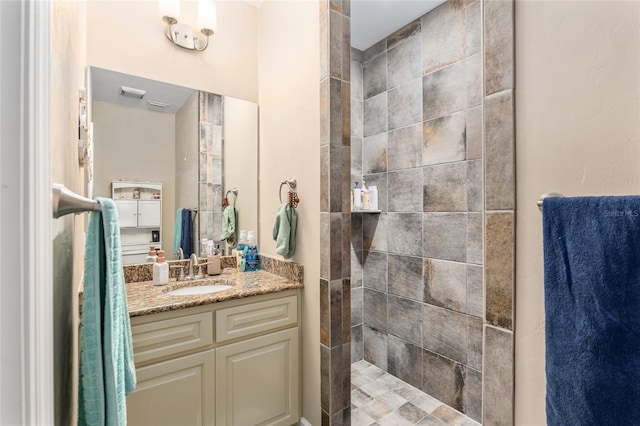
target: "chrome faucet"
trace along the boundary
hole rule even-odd
[[[178,260],[180,260],[184,259],[184,253],[181,247],[178,247],[178,248],[175,254],[176,255]]]
[[[189,270],[189,274],[187,278],[188,280],[195,279],[195,269],[198,265],[198,259],[197,254],[193,253],[190,257]]]

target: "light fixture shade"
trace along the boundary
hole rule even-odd
[[[216,6],[213,0],[199,0],[198,5],[198,17],[197,26],[200,31],[204,34],[208,36],[213,35],[217,30],[217,15]]]
[[[165,17],[167,18],[171,18],[175,21],[179,20],[180,14],[180,0],[159,0],[159,15],[166,21]]]

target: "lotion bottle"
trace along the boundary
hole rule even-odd
[[[166,285],[169,280],[169,266],[166,262],[164,254],[164,250],[159,250],[156,262],[153,266],[153,281],[154,285]]]

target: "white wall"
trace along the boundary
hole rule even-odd
[[[543,273],[541,214],[535,203],[542,193],[556,191],[566,195],[639,194],[640,187],[640,2],[581,1],[516,1],[516,68],[517,204],[516,373],[516,425],[540,425],[545,423],[545,403]]]
[[[259,57],[260,107],[260,184],[259,188],[260,222],[259,238],[261,251],[275,256],[275,244],[272,238],[272,228],[279,203],[277,191],[281,181],[294,176],[298,181],[297,192],[302,200],[298,208],[297,249],[292,260],[304,264],[305,284],[302,301],[302,415],[314,425],[320,425],[320,390],[319,259],[320,249],[319,236],[320,218],[319,189],[320,185],[319,74],[319,7],[316,1],[274,1],[265,1],[260,10]]]
[[[217,1],[218,31],[210,40],[209,48],[201,52],[189,51],[173,45],[164,35],[164,23],[158,15],[158,1],[109,1],[87,0],[87,64],[117,71],[256,102],[258,97],[257,9],[244,1]],[[181,1],[181,21],[193,26],[197,25],[197,1]]]

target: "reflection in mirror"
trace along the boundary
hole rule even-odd
[[[186,258],[190,252],[201,254],[204,240],[213,241],[228,253],[231,248],[220,238],[222,233],[223,197],[227,190],[238,189],[237,197],[230,195],[229,200],[238,210],[236,229],[257,230],[257,105],[250,102],[90,66],[90,86],[91,118],[93,122],[93,189],[96,196],[114,198],[119,209],[124,264],[145,262],[149,244],[165,250],[167,258],[175,258],[177,246],[182,248]]]

